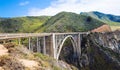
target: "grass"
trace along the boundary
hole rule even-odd
[[[120,26],[110,26],[113,32],[114,31],[118,29],[120,29]]]

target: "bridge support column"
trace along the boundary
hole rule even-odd
[[[46,41],[44,36],[43,39],[43,53],[46,54]]]
[[[40,44],[39,37],[37,37],[37,52],[40,52]]]
[[[53,43],[52,41],[53,45],[53,50],[54,52],[53,51],[54,55],[55,60],[57,58],[56,54],[56,50],[55,41],[55,34],[53,32],[52,37]]]
[[[31,38],[29,36],[28,40],[29,38],[29,42],[28,45],[29,43],[28,47],[29,45],[28,49],[31,50]]]
[[[78,53],[77,51],[78,55],[79,57],[81,54],[81,48],[80,50],[81,46],[81,37],[79,32],[78,37]]]
[[[37,48],[37,52],[39,52],[39,38],[37,36],[37,40],[36,44]]]
[[[18,38],[18,45],[21,45],[21,38]]]

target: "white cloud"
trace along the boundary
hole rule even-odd
[[[78,13],[82,12],[95,11],[99,11],[104,13],[108,13],[120,15],[120,4],[119,6],[120,0],[56,0],[52,2],[51,1],[51,5],[43,9],[37,8],[33,8],[29,9],[28,14],[28,15],[33,16],[48,15],[54,15],[62,11],[73,12],[80,14]]]
[[[29,1],[27,1],[19,3],[20,6],[24,6],[29,4]]]

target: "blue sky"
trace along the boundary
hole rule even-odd
[[[29,15],[27,14],[30,9],[33,8],[37,8],[35,7],[41,8],[41,9],[46,7],[50,5],[50,1],[52,0],[0,0],[0,17],[14,17],[21,16],[25,16]]]
[[[120,4],[119,6],[120,0],[0,0],[0,17],[13,17],[28,16],[36,16],[47,15],[51,16],[56,14],[62,11],[71,12],[77,13],[79,14],[81,12],[98,11],[105,13],[111,14],[120,15]]]

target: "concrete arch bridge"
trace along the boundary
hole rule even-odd
[[[77,55],[79,56],[81,53],[81,43],[82,37],[84,34],[88,34],[88,32],[74,32],[70,33],[4,33],[0,34],[0,40],[4,42],[2,43],[5,43],[5,40],[16,39],[17,39],[19,44],[21,44],[20,39],[25,38],[29,39],[28,40],[28,44],[29,42],[28,47],[29,47],[28,49],[32,51],[33,51],[34,48],[38,49],[37,50],[37,52],[43,53],[43,54],[51,56],[58,60],[64,44],[67,39],[69,38],[73,46],[72,49],[73,47],[73,52]],[[32,39],[34,36],[35,40],[36,38],[35,47],[33,47]]]

